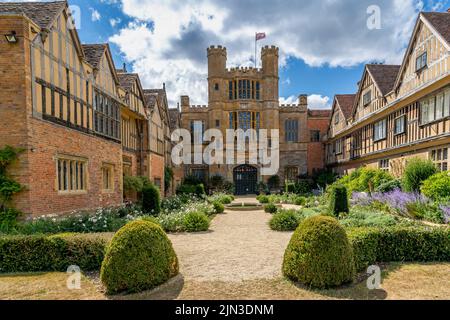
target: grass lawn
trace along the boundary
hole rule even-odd
[[[383,268],[383,290],[369,291],[364,280],[358,283],[338,289],[326,290],[311,290],[282,279],[255,280],[238,282],[201,281],[185,280],[181,275],[154,291],[133,295],[113,297],[117,299],[209,299],[215,300],[224,299],[260,299],[264,300],[293,299],[297,300],[326,299],[450,299],[450,263],[414,264],[404,264],[396,263],[387,265]],[[21,274],[0,276],[0,299],[48,299],[52,300],[91,299],[109,299],[104,294],[97,275],[89,275],[82,277],[81,290],[68,290],[66,286],[67,273],[43,273],[41,274]]]

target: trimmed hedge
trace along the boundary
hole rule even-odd
[[[353,250],[356,270],[360,271],[377,262],[401,262],[406,261],[425,262],[450,261],[450,228],[414,227],[391,227],[383,229],[365,228],[349,229],[348,234]]]
[[[304,220],[297,229],[291,239],[284,256],[284,260],[282,269],[285,276],[290,279],[315,288],[326,288],[339,286],[352,281],[355,274],[352,248],[350,244],[345,231],[335,218],[324,216],[316,216]]]
[[[142,191],[142,197],[143,195],[142,204],[142,208],[144,212],[156,216],[161,212],[161,206],[160,193],[158,189],[152,184],[145,186]]]
[[[102,264],[100,276],[102,282],[105,286],[108,294],[116,294],[122,292],[134,293],[151,289],[165,282],[178,274],[178,260],[174,250],[170,241],[162,228],[152,222],[141,221],[130,222],[116,233],[109,246]]]
[[[330,213],[337,217],[342,213],[349,213],[349,203],[347,189],[344,185],[336,185],[331,188],[330,193]]]
[[[60,234],[51,236],[38,235],[26,236],[8,236],[0,237],[0,273],[33,272],[59,271],[65,272],[70,265],[78,265],[82,271],[95,271],[99,270],[109,241],[109,235],[91,234],[87,235],[83,234]]]

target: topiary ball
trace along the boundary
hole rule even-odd
[[[155,224],[150,222],[140,220],[138,221],[130,222],[118,231],[113,238],[106,252],[101,268],[100,278],[106,289],[108,294],[116,294],[122,292],[135,293],[151,289],[164,283],[171,278],[177,275],[179,271],[178,260],[175,252],[170,241],[162,228]]]
[[[286,250],[282,269],[285,276],[293,281],[297,281],[307,286],[318,288],[322,288],[335,287],[352,281],[355,275],[355,270],[352,249],[347,237],[345,230],[339,224],[337,220],[331,217],[321,216],[316,216],[307,219],[301,223],[295,232]]]

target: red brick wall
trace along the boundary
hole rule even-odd
[[[321,169],[325,168],[325,148],[324,143],[320,142],[312,143],[314,142],[308,142],[308,174],[312,175],[314,170]],[[329,122],[329,117],[326,118],[308,118],[308,134],[312,130],[321,130],[321,138],[327,133]],[[308,140],[311,141],[311,139]]]
[[[29,163],[30,167],[29,174],[30,179],[27,192],[30,202],[30,212],[33,216],[51,213],[65,213],[76,210],[89,209],[122,204],[122,145],[101,138],[86,134],[58,125],[49,122],[31,118],[30,125],[30,144]],[[88,159],[87,184],[87,193],[78,195],[62,195],[58,193],[57,184],[56,156],[64,155],[84,158]],[[102,190],[102,165],[105,163],[114,165],[114,192],[106,192]]]
[[[153,154],[151,154],[151,181],[154,182],[156,178],[157,179],[161,179],[161,195],[164,195],[164,170],[165,166],[164,161],[164,157],[159,155]]]
[[[0,148],[9,145],[25,149],[16,163],[10,168],[9,173],[19,182],[25,185],[29,182],[28,171],[28,144],[27,140],[28,132],[27,124],[28,114],[31,110],[31,86],[29,85],[30,71],[28,67],[30,64],[28,32],[28,21],[22,17],[2,16],[0,20],[0,82],[1,86],[0,95]],[[29,202],[24,194],[14,199],[15,205],[25,210],[29,210]],[[8,44],[4,35],[14,30],[19,40],[16,44]]]

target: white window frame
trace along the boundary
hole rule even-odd
[[[370,90],[366,92],[363,96],[363,106],[366,107],[372,102],[372,91]]]
[[[406,115],[403,115],[396,118],[395,117],[394,124],[394,135],[398,135],[405,134],[406,132],[406,123],[407,119]],[[401,129],[399,131],[399,124]]]
[[[376,142],[384,140],[387,138],[387,119],[382,119],[384,120],[379,121],[374,124],[374,142]]]

